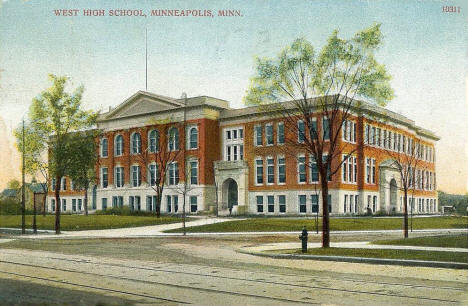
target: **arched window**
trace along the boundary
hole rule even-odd
[[[196,127],[192,127],[189,132],[189,149],[197,149],[198,145],[198,131]]]
[[[149,151],[151,152],[155,152],[159,151],[159,134],[158,130],[151,130],[149,134]]]
[[[179,132],[177,128],[173,127],[169,130],[168,135],[168,147],[169,151],[174,151],[179,150]]]
[[[115,139],[115,155],[118,156],[122,155],[123,153],[123,136],[121,135],[117,135]]]
[[[100,154],[101,152],[101,157],[108,157],[108,142],[107,138],[102,138],[101,141],[101,149]]]
[[[139,133],[135,133],[132,135],[131,142],[131,150],[132,154],[137,154],[141,153],[141,137]]]

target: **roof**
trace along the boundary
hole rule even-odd
[[[4,197],[16,197],[18,193],[19,190],[15,189],[4,189],[1,194]]]

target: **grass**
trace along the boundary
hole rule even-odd
[[[468,260],[468,254],[463,252],[428,251],[412,250],[373,249],[363,249],[341,248],[329,248],[325,249],[319,248],[315,248],[311,249],[308,249],[307,255],[343,256],[354,257],[376,258],[397,259],[419,260],[432,261],[457,262],[466,263]],[[300,250],[294,249],[296,250],[279,250],[274,253],[304,254]]]
[[[410,238],[406,239],[388,240],[382,240],[373,242],[374,244],[385,245],[401,245],[420,246],[435,247],[464,248],[468,248],[468,234],[461,234],[459,235],[445,235],[433,236]]]
[[[315,228],[315,220],[311,218],[249,218],[244,220],[237,220],[194,227],[187,228],[187,232],[245,232],[296,231],[300,231],[304,225],[312,232]],[[330,231],[361,230],[391,230],[402,229],[403,218],[381,218],[360,217],[356,218],[330,218]],[[426,217],[422,218],[413,218],[413,229],[429,229],[452,228],[466,228],[468,221],[467,217]],[[178,228],[167,232],[182,232]],[[319,228],[321,231],[321,220],[319,220]]]
[[[108,229],[117,228],[121,228],[154,225],[181,222],[181,218],[170,216],[162,216],[158,218],[154,216],[149,217],[145,216],[128,216],[106,215],[90,215],[86,216],[82,215],[61,215],[61,230],[65,231],[82,230]],[[0,227],[9,228],[21,228],[21,215],[0,215]],[[47,216],[37,215],[37,229],[54,230],[55,220],[55,215],[45,215]],[[26,217],[26,228],[31,229],[32,227],[32,216],[28,215]]]

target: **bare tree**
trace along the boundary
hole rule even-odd
[[[423,150],[423,143],[421,137],[417,136],[405,136],[385,130],[383,124],[373,126],[368,125],[365,142],[379,154],[383,153],[389,160],[394,169],[398,171],[400,178],[398,187],[403,193],[403,230],[404,238],[408,238],[408,209],[409,193],[411,190],[411,205],[414,205],[414,192],[416,188],[423,189],[432,186],[434,181],[433,174],[426,175],[428,168],[427,163],[424,162],[426,150]]]
[[[322,198],[322,247],[329,247],[330,240],[329,233],[328,183],[341,167],[343,153],[349,156],[354,153],[355,147],[343,147],[341,140],[342,126],[354,114],[358,113],[363,104],[354,98],[362,98],[372,103],[383,105],[393,98],[393,91],[389,84],[390,77],[383,66],[376,61],[374,54],[383,41],[379,23],[358,33],[351,40],[345,40],[338,37],[338,32],[335,30],[317,56],[311,44],[304,39],[296,39],[290,47],[285,48],[276,59],[258,59],[256,75],[252,80],[245,99],[246,103],[263,106],[264,110],[283,120],[285,124],[285,143],[289,153],[305,152],[312,156],[316,163],[320,178],[320,186]]]
[[[174,183],[179,183],[179,176],[178,165],[176,169],[175,162],[178,161],[184,147],[181,150],[180,135],[185,133],[183,128],[184,124],[178,122],[172,123],[173,120],[167,120],[154,120],[148,123],[152,126],[149,129],[149,140],[146,146],[141,153],[136,155],[138,160],[146,169],[146,176],[148,185],[153,189],[156,194],[156,199],[155,208],[157,217],[160,217],[161,205],[163,192],[167,181],[172,178],[167,178],[169,167],[175,167],[170,170],[174,172]]]

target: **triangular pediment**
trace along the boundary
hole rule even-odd
[[[142,91],[141,90],[127,99],[122,103],[108,113],[103,116],[103,120],[108,120],[129,117],[141,115],[174,109],[181,107],[183,104],[175,99],[146,92]]]

